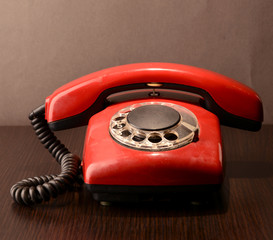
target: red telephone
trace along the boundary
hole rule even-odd
[[[48,175],[24,180],[14,185],[11,189],[11,195],[17,203],[28,205],[46,201],[64,191],[68,185],[73,184],[83,172],[84,181],[88,188],[93,194],[93,198],[99,201],[118,201],[143,200],[152,194],[168,194],[182,192],[212,190],[220,186],[223,180],[222,151],[219,120],[222,124],[248,130],[256,131],[260,129],[263,118],[262,104],[257,94],[245,85],[219,74],[199,68],[177,64],[165,63],[138,63],[110,68],[87,75],[62,86],[46,99],[46,103],[33,111],[29,117],[40,140],[62,166],[62,172],[58,175]],[[60,130],[80,126],[88,124],[82,163],[78,157],[70,153],[53,134],[50,130]],[[190,95],[191,101],[181,100],[181,96]]]

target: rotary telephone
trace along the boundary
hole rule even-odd
[[[167,63],[137,63],[110,68],[86,75],[63,86],[58,89],[46,99],[45,104],[34,110],[29,116],[34,129],[40,140],[61,166],[61,173],[57,175],[48,175],[25,179],[11,187],[11,195],[16,202],[23,205],[30,205],[47,201],[65,191],[70,185],[80,181],[83,174],[83,180],[95,200],[111,202],[120,201],[138,201],[147,200],[147,196],[162,194],[167,194],[214,190],[221,186],[223,179],[222,148],[220,130],[220,123],[225,125],[253,131],[260,130],[263,119],[262,103],[257,94],[245,85],[222,75],[206,70],[190,66]],[[68,150],[55,136],[52,131],[82,126],[88,124],[82,161]]]

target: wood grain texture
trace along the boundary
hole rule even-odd
[[[0,127],[1,168],[0,177],[1,196],[0,201],[0,239],[117,239],[273,239],[273,150],[272,146],[273,140],[273,125],[265,125],[261,131],[256,133],[223,127],[222,132],[224,145],[225,167],[226,176],[221,194],[213,196],[209,202],[199,204],[195,202],[175,203],[166,203],[113,205],[109,207],[103,207],[93,200],[90,193],[84,188],[72,190],[49,203],[30,208],[16,205],[12,200],[9,194],[9,189],[15,182],[27,177],[37,176],[49,173],[58,173],[60,169],[55,161],[39,142],[30,127]],[[57,132],[57,136],[64,142],[71,151],[81,155],[84,141],[85,127],[61,132]]]

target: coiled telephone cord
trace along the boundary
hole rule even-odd
[[[56,198],[60,194],[64,193],[71,185],[77,181],[78,183],[82,183],[81,178],[81,172],[80,165],[81,161],[79,157],[69,152],[69,150],[58,140],[54,134],[49,128],[47,121],[45,119],[45,105],[42,105],[29,114],[29,118],[34,130],[40,141],[44,146],[52,155],[61,166],[61,173],[58,175],[47,175],[25,179],[17,183],[10,188],[10,193],[15,202],[22,205],[28,205],[28,206],[48,201],[52,198]]]

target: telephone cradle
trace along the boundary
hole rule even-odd
[[[45,175],[40,177],[30,178],[20,181],[11,188],[11,195],[16,202],[23,205],[30,205],[47,201],[64,192],[70,185],[83,179],[87,189],[91,191],[94,199],[98,201],[146,201],[169,196],[174,198],[178,195],[183,195],[215,191],[220,188],[224,178],[220,124],[252,131],[258,131],[261,127],[263,116],[262,102],[257,94],[250,88],[228,77],[206,70],[186,65],[167,63],[137,63],[105,69],[82,77],[64,85],[47,97],[45,103],[31,112],[29,118],[37,135],[40,140],[61,166],[61,173],[57,175]],[[53,131],[76,127],[88,125],[86,134],[82,160],[71,152],[54,136]]]

